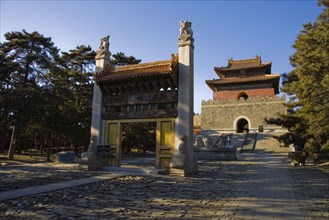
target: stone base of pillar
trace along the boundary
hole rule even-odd
[[[186,175],[190,176],[193,176],[198,175],[198,161],[196,157],[194,155],[193,158],[192,163],[192,167],[191,171]]]
[[[185,171],[184,166],[185,168],[185,155],[179,152],[173,156],[170,165],[170,175],[173,176],[185,176]]]
[[[170,176],[177,176],[184,177],[185,175],[185,173],[184,168],[175,168],[171,167],[170,170]]]
[[[96,155],[93,154],[95,153],[88,151],[87,151],[82,154],[80,159],[78,160],[79,164],[79,168],[80,170],[97,171],[102,170],[102,166],[100,162],[99,160],[98,162]]]

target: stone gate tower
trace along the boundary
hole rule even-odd
[[[229,59],[227,67],[213,67],[219,78],[220,79],[206,80],[206,83],[213,92],[213,100],[202,102],[202,129],[210,129],[240,132],[246,132],[250,130],[273,130],[282,128],[266,124],[265,118],[277,117],[277,113],[286,114],[287,110],[282,103],[285,103],[285,97],[280,98],[276,96],[279,92],[279,86],[280,74],[271,74],[271,68],[272,62],[261,62],[261,57],[257,55],[255,59],[237,60]]]

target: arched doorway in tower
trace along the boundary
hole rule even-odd
[[[247,100],[249,96],[248,95],[248,94],[244,92],[240,92],[237,97],[237,101],[238,100],[241,98],[244,98],[242,99]]]
[[[249,132],[249,125],[247,120],[243,118],[242,118],[237,121],[236,130],[237,133],[243,133],[247,132],[245,133]]]

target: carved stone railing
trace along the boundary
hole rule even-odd
[[[194,152],[199,160],[237,160],[236,152],[236,148],[232,146],[231,139],[232,141],[232,134],[224,136],[196,136],[194,140]]]

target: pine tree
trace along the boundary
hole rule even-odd
[[[10,61],[6,56],[4,49],[4,44],[0,43],[0,73],[1,71],[0,78],[0,107],[1,105],[0,112],[0,123],[1,131],[0,129],[1,134],[0,138],[1,138],[0,152],[4,152],[6,146],[8,141],[9,141],[8,137],[9,135],[8,131],[10,127],[11,117],[11,113],[14,108],[14,99],[13,95],[14,85],[15,80],[11,78],[12,74],[14,73],[16,68],[16,64]]]
[[[293,47],[297,50],[290,58],[290,62],[295,69],[283,77],[283,91],[290,95],[291,100],[287,105],[295,109],[295,115],[281,116],[277,119],[272,119],[268,122],[282,125],[289,129],[289,134],[278,138],[286,144],[294,144],[299,146],[307,151],[317,151],[325,148],[329,148],[329,21],[329,0],[319,1],[319,5],[323,7],[323,11],[314,23],[305,24],[303,29],[298,36]]]
[[[9,114],[3,118],[8,117],[8,115],[13,115],[13,123],[15,128],[14,139],[19,146],[20,137],[29,122],[32,115],[36,115],[39,113],[34,106],[38,102],[42,102],[42,100],[35,98],[41,93],[40,89],[48,83],[45,77],[58,57],[58,50],[54,45],[50,38],[47,38],[37,32],[28,33],[28,32],[24,30],[21,32],[10,32],[5,34],[6,41],[1,47],[1,54],[6,59],[7,63],[12,64],[16,67],[10,71],[6,71],[10,79],[10,89],[12,89],[13,105],[13,109],[5,113]],[[13,159],[14,145],[15,142],[12,142],[8,155],[9,158]]]
[[[117,53],[112,55],[112,59],[111,62],[115,67],[120,66],[124,66],[134,64],[139,64],[141,61],[141,59],[137,59],[133,56],[126,56],[123,52],[119,52]]]
[[[75,50],[70,50],[69,53],[62,53],[62,59],[64,63],[63,67],[69,81],[70,88],[67,88],[67,90],[71,95],[68,97],[66,97],[66,103],[70,103],[69,106],[66,106],[66,113],[63,117],[67,119],[67,127],[70,140],[75,146],[80,145],[85,145],[89,143],[89,137],[92,106],[92,100],[93,82],[92,78],[94,70],[94,64],[95,52],[88,46],[80,45],[82,46],[77,46]]]

